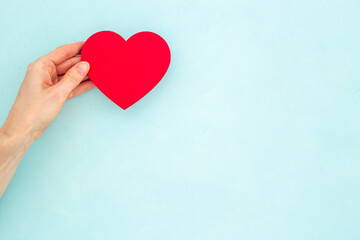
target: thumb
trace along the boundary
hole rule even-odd
[[[64,76],[58,84],[58,88],[67,95],[69,95],[74,88],[78,86],[87,74],[90,68],[90,66],[88,62],[83,62],[78,63],[68,70]]]

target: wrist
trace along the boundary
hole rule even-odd
[[[30,128],[21,127],[16,125],[12,123],[7,120],[4,124],[0,129],[0,137],[2,142],[8,143],[13,146],[19,148],[26,150],[30,147],[35,140],[35,139]]]

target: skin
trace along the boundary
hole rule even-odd
[[[5,122],[0,129],[0,198],[2,197],[21,160],[34,141],[41,136],[44,131],[56,117],[62,108],[66,100],[77,96],[93,88],[94,85],[87,76],[90,66],[87,62],[81,62],[79,55],[84,42],[78,42],[59,47],[45,56],[41,57],[29,65],[24,79],[20,88],[14,104],[11,109]]]

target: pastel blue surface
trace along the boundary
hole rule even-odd
[[[244,1],[240,0],[208,1],[168,1],[51,1],[0,1],[0,123],[3,123],[15,97],[29,63],[60,45],[81,40],[100,30],[113,30],[127,38],[137,32],[145,30],[156,32],[166,39],[172,51],[172,61],[166,76],[152,92],[125,112],[98,91],[94,90],[68,102],[58,117],[27,153],[0,203],[0,240],[85,239],[205,239],[262,239],[335,240],[360,239],[360,57],[359,0]]]

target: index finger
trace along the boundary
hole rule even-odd
[[[80,42],[73,43],[64,45],[57,48],[44,57],[50,60],[56,64],[62,63],[64,61],[76,55],[80,54],[84,41],[80,41]]]

